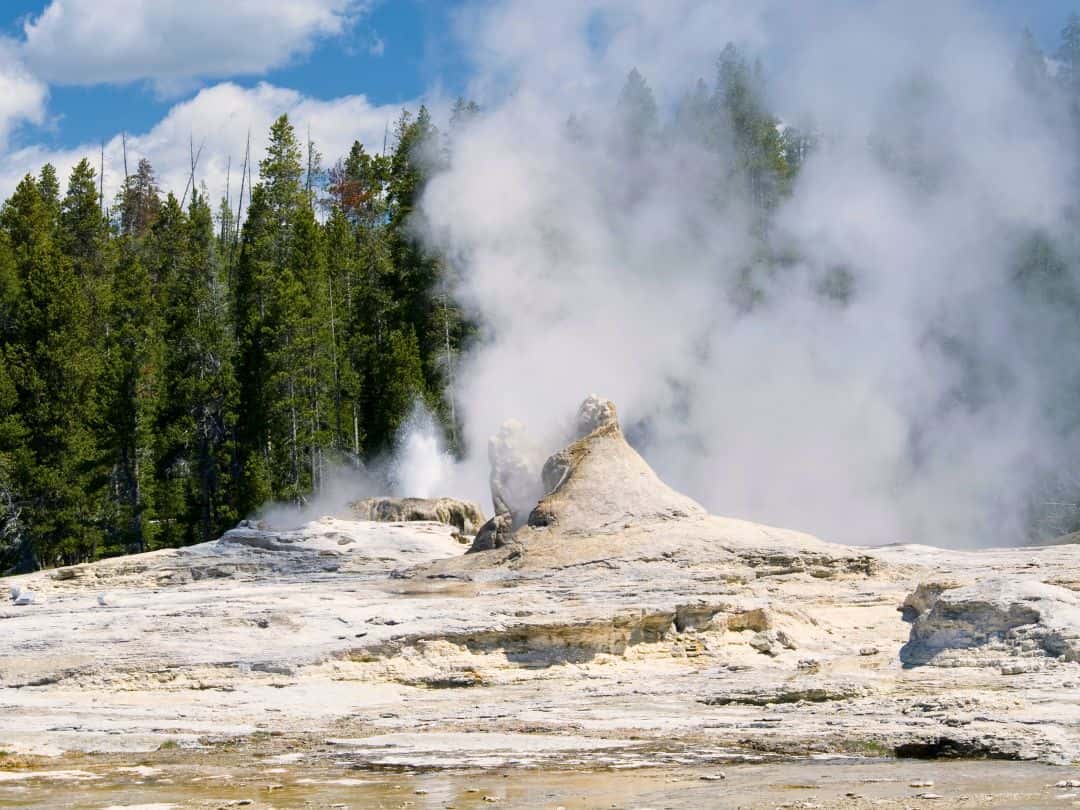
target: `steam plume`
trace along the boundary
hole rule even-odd
[[[580,398],[594,390],[617,401],[632,440],[665,479],[716,512],[813,531],[829,539],[859,543],[903,541],[966,545],[1021,541],[1039,492],[1071,465],[1078,443],[1065,398],[1076,377],[1067,360],[1080,334],[1060,300],[1025,287],[1015,279],[1016,258],[1035,237],[1069,246],[1067,212],[1075,193],[1075,135],[1053,100],[1022,85],[1014,66],[1015,39],[995,30],[975,6],[962,4],[761,4],[598,0],[590,3],[510,3],[477,7],[465,16],[484,115],[454,135],[452,166],[427,189],[421,226],[432,245],[448,253],[463,277],[456,294],[485,328],[485,338],[457,372],[471,456],[455,473],[457,494],[486,501],[486,440],[506,417],[518,417],[553,450]],[[711,83],[714,60],[728,39],[773,64],[771,105],[785,123],[818,133],[818,143],[765,232],[751,197],[731,178],[733,155],[703,147],[681,124],[676,108],[700,74]],[[622,78],[636,65],[657,91],[662,128],[644,148],[621,134],[615,103]]]

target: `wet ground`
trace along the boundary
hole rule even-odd
[[[198,750],[167,748],[154,754],[134,756],[74,756],[34,759],[0,756],[0,808],[46,808],[167,810],[221,808],[410,808],[414,810],[471,810],[494,807],[581,810],[585,808],[625,809],[760,808],[1059,808],[1080,806],[1080,769],[1001,761],[930,761],[875,759],[831,759],[729,764],[721,768],[677,767],[594,770],[543,768],[506,768],[490,770],[391,770],[360,767],[325,753],[265,753],[217,748]]]

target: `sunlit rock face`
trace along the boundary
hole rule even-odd
[[[539,471],[530,462],[534,446],[529,445],[522,425],[509,421],[491,441],[492,491],[497,514],[478,534],[472,552],[504,547],[524,523],[533,528],[550,527],[567,534],[614,530],[650,522],[681,519],[704,515],[703,507],[664,484],[644,460],[627,442],[619,425],[615,404],[608,400],[590,394],[577,411],[573,441],[547,459]],[[519,507],[512,510],[507,504],[521,504],[530,493],[536,493],[525,520]]]
[[[622,432],[614,403],[592,395],[582,403],[577,416],[577,439],[545,461],[542,476],[546,493],[530,514],[528,524],[533,527],[557,526],[560,531],[567,533],[610,530],[643,523],[680,519],[704,515],[706,511],[694,501],[667,486],[636,451],[628,444]]]
[[[989,577],[968,585],[936,589],[908,614],[912,627],[909,640],[900,651],[900,659],[908,666],[932,663],[941,666],[963,666],[996,665],[1008,669],[1037,669],[1052,661],[1080,662],[1080,597],[1071,590],[1032,578],[1018,579]]]
[[[375,497],[352,502],[348,505],[357,520],[385,522],[411,522],[426,521],[452,526],[462,534],[472,536],[486,520],[478,504],[453,498]]]
[[[540,464],[523,429],[511,425],[495,442],[492,496],[503,500],[466,555],[461,536],[484,520],[475,504],[447,499],[379,498],[287,531],[247,521],[215,542],[28,575],[5,584],[0,652],[0,750],[154,750],[168,740],[204,745],[208,740],[279,731],[293,752],[317,754],[329,736],[344,741],[337,756],[353,762],[438,768],[445,735],[550,734],[579,766],[640,766],[644,757],[710,766],[744,755],[881,754],[1031,759],[1059,763],[1080,760],[1080,601],[1080,546],[957,552],[921,546],[862,548],[829,543],[804,533],[714,515],[664,484],[625,440],[612,402],[590,396],[579,409],[569,444]],[[409,745],[390,760],[366,745],[372,734],[408,734]],[[463,745],[446,767],[490,766],[491,750]],[[520,498],[539,491],[519,526]],[[599,738],[632,742],[597,748]]]

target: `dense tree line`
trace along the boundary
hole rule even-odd
[[[435,413],[453,450],[461,451],[448,381],[454,361],[477,331],[453,300],[452,264],[427,250],[415,234],[413,215],[426,184],[452,156],[453,133],[480,111],[460,100],[444,135],[425,109],[401,113],[389,154],[371,154],[359,143],[326,171],[314,145],[301,143],[286,116],[275,122],[241,223],[228,199],[212,210],[205,193],[161,194],[149,161],[141,161],[106,212],[94,170],[85,159],[74,168],[63,191],[53,166],[26,176],[0,210],[0,571],[75,563],[109,555],[210,540],[269,499],[302,501],[319,489],[332,465],[361,463],[387,450],[418,398]],[[748,312],[766,295],[761,281],[793,261],[768,238],[771,213],[791,192],[803,163],[823,136],[782,124],[767,106],[762,68],[730,45],[721,53],[712,83],[699,80],[663,123],[647,79],[634,69],[614,102],[614,145],[631,161],[678,138],[717,156],[729,180],[716,204],[736,198],[747,205],[760,247],[733,295]],[[1017,74],[1032,94],[1061,97],[1064,112],[1080,122],[1080,17],[1073,16],[1065,28],[1055,76],[1029,34],[1015,57]],[[1022,295],[1040,296],[1075,318],[1080,302],[1057,244],[1044,233],[1022,238],[1014,280]],[[884,161],[919,185],[933,186],[935,167],[915,146],[918,132],[900,129],[876,146]],[[847,268],[833,269],[818,292],[842,306],[853,293]],[[573,118],[566,125],[570,140],[595,137],[595,129]],[[929,91],[916,82],[908,89],[912,100]]]
[[[319,488],[331,464],[353,464],[386,450],[418,398],[440,417],[452,442],[451,407],[444,394],[447,371],[471,329],[446,293],[445,264],[424,250],[411,230],[410,215],[425,184],[446,157],[446,142],[424,109],[396,121],[394,149],[387,155],[369,154],[360,144],[326,173],[313,145],[300,143],[287,116],[275,121],[242,224],[224,199],[214,214],[204,193],[192,192],[184,202],[159,191],[151,164],[143,159],[105,212],[94,168],[85,159],[74,168],[63,191],[51,165],[23,179],[0,213],[0,570],[69,564],[109,555],[209,540],[269,499],[301,501]],[[462,103],[455,110],[455,125],[476,108]]]

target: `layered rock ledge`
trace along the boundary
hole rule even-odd
[[[380,765],[365,738],[408,735],[408,753],[392,757],[395,766],[429,762],[446,734],[558,738],[561,762],[622,767],[675,761],[709,763],[766,755],[971,756],[1070,762],[1080,759],[1080,602],[1080,545],[960,552],[916,545],[854,549],[797,532],[713,515],[664,484],[625,440],[612,404],[593,396],[584,403],[568,446],[539,464],[518,427],[503,434],[492,479],[496,517],[484,525],[468,553],[458,538],[481,519],[476,507],[374,502],[286,533],[246,523],[212,543],[11,578],[3,583],[31,601],[0,604],[0,750],[33,752],[151,750],[163,745],[197,746],[263,733],[282,735],[301,756],[313,756],[326,739],[341,741],[336,756],[355,764]],[[485,747],[461,745],[455,765],[484,765]]]

